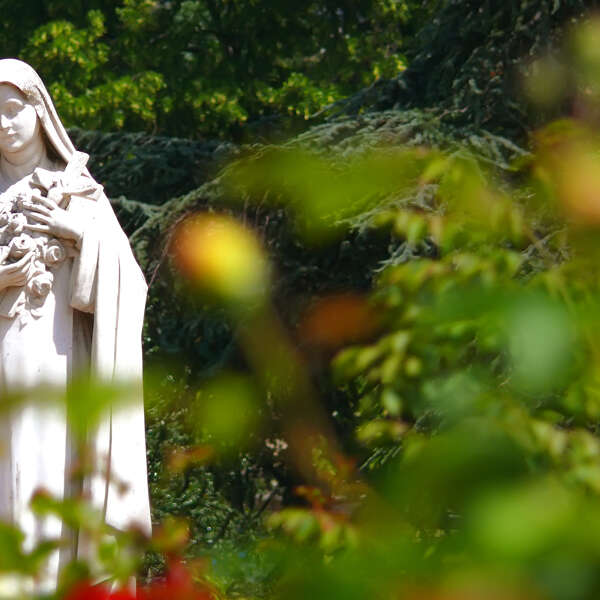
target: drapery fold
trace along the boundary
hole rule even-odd
[[[91,345],[90,370],[93,377],[101,382],[122,386],[120,392],[125,394],[90,434],[89,444],[98,458],[101,469],[84,487],[94,506],[103,509],[107,523],[121,529],[133,524],[150,534],[150,512],[148,499],[142,378],[141,336],[147,286],[131,250],[127,237],[122,231],[107,198],[102,194],[97,200],[73,199],[73,210],[85,210],[90,218],[86,220],[90,229],[84,232],[80,253],[75,259],[72,274],[72,307],[83,312],[94,312],[94,321]]]

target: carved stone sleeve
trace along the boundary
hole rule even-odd
[[[69,211],[80,217],[83,228],[83,235],[81,240],[79,253],[74,260],[71,282],[71,306],[79,311],[91,313],[95,312],[95,306],[97,271],[101,230],[101,223],[99,222],[97,201],[91,199],[73,196],[69,206]]]

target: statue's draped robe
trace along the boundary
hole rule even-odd
[[[141,383],[142,371],[141,330],[147,288],[142,274],[134,258],[127,238],[123,232],[101,187],[96,185],[96,190],[86,196],[72,196],[68,208],[83,226],[83,236],[75,257],[69,258],[53,269],[54,281],[39,318],[0,317],[0,388],[7,398],[13,390],[29,390],[35,399],[0,415],[0,517],[21,527],[26,534],[26,548],[47,538],[70,537],[71,541],[53,555],[46,573],[44,587],[52,589],[60,564],[87,551],[85,539],[64,530],[55,518],[36,518],[27,507],[32,494],[39,487],[59,497],[83,491],[104,515],[107,523],[121,529],[135,524],[149,533],[150,521],[146,467],[143,402]],[[44,394],[42,386],[49,386],[62,393],[71,379],[84,371],[105,382],[127,385],[128,397],[126,403],[112,407],[88,434],[88,446],[94,451],[99,471],[73,486],[71,468],[78,459],[74,439],[68,427],[64,408],[56,404],[39,402]],[[0,292],[0,302],[9,291]],[[0,182],[0,193],[7,187]]]

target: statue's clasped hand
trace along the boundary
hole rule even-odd
[[[31,195],[31,200],[23,202],[24,213],[28,219],[27,228],[33,231],[41,232],[65,239],[77,241],[81,239],[82,233],[81,228],[77,220],[66,210],[57,205],[54,201],[42,195],[38,191],[34,191]]]

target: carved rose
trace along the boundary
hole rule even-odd
[[[10,257],[13,258],[18,259],[22,257],[30,251],[34,249],[35,245],[35,241],[32,237],[25,233],[21,233],[19,236],[15,237],[10,241],[9,248],[10,248],[9,253]]]
[[[42,272],[34,276],[27,284],[27,290],[32,297],[39,298],[45,298],[52,288],[53,276],[51,272]]]
[[[6,226],[9,222],[11,218],[11,214],[9,209],[5,208],[1,208],[0,211],[0,227],[2,227]]]
[[[44,232],[28,231],[30,223],[27,216],[31,207],[33,189],[16,190],[12,189],[0,195],[0,265],[9,264],[22,258],[29,259],[27,281],[14,297],[10,296],[9,301],[13,305],[2,308],[10,309],[12,316],[20,315],[25,319],[42,317],[46,300],[53,287],[54,277],[50,269],[76,254],[76,248],[70,241],[58,240]],[[39,194],[45,195],[49,200],[58,203],[68,204],[71,193],[64,188],[63,175],[54,172],[37,169],[29,185]],[[82,176],[78,179],[87,179]]]
[[[62,243],[55,239],[51,239],[46,246],[42,248],[43,255],[43,260],[45,264],[50,266],[55,265],[65,260],[67,255],[66,250]]]
[[[14,200],[14,204],[18,210],[22,212],[22,211],[26,209],[26,204],[29,200],[29,198],[25,193],[19,192],[21,193],[17,193]]]
[[[27,218],[24,214],[20,213],[12,213],[7,226],[7,230],[14,234],[19,234],[23,231],[25,226],[27,223]]]

